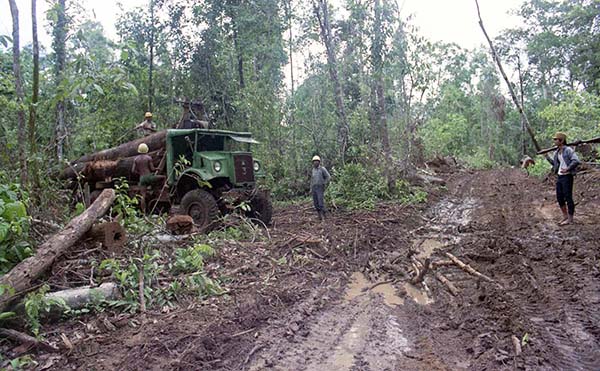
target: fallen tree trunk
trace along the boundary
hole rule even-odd
[[[71,163],[78,163],[102,160],[115,160],[120,158],[129,157],[137,155],[137,151],[139,144],[144,143],[149,146],[149,151],[156,151],[165,147],[166,130],[146,136],[142,138],[125,143],[118,146],[83,156]]]
[[[21,332],[12,329],[0,328],[0,336],[13,340],[22,344],[26,344],[30,345],[35,348],[39,348],[45,351],[50,352],[58,352],[59,349],[47,343],[48,342],[41,341],[31,336]]]
[[[38,247],[36,254],[24,260],[18,264],[10,271],[0,278],[0,286],[12,288],[12,290],[5,290],[0,297],[0,312],[4,311],[10,302],[23,292],[31,287],[36,279],[46,271],[54,262],[57,258],[63,254],[90,229],[96,219],[104,215],[112,204],[116,196],[114,189],[105,189],[91,206],[80,215],[71,220],[63,230],[54,235],[47,241]]]

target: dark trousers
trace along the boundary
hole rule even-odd
[[[565,175],[559,175],[557,180],[556,187],[556,193],[558,204],[562,207],[567,205],[569,215],[574,215],[575,206],[573,199],[573,192],[574,176],[570,174]]]
[[[324,198],[325,185],[314,185],[311,187],[311,191],[313,200],[313,204],[317,212],[324,212],[326,211],[325,207]]]

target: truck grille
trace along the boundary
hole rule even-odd
[[[235,179],[236,183],[253,182],[254,180],[253,161],[251,155],[243,155],[234,155]]]

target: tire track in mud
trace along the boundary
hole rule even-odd
[[[557,227],[555,220],[558,208],[554,203],[550,188],[544,192],[522,192],[515,201],[513,194],[499,187],[497,178],[480,177],[476,188],[483,190],[488,189],[482,197],[485,213],[480,213],[474,218],[486,219],[495,239],[488,237],[486,246],[474,236],[466,236],[471,245],[483,245],[484,250],[495,250],[496,259],[486,269],[498,273],[498,278],[504,282],[504,288],[500,290],[490,290],[485,301],[480,304],[487,318],[487,326],[499,334],[510,333],[521,337],[525,332],[529,334],[531,344],[523,344],[524,355],[515,360],[515,364],[528,368],[583,370],[600,370],[600,290],[598,268],[598,251],[590,250],[597,238],[589,225],[594,224],[589,220],[582,220],[577,224],[563,228]],[[540,185],[518,173],[506,171],[503,184],[524,184],[524,189]],[[506,348],[512,353],[508,339],[500,339],[496,347],[505,349],[505,354],[496,355],[496,359],[506,359]],[[495,188],[502,191],[492,193]]]
[[[416,305],[429,306],[433,301],[426,284],[416,287],[407,282],[403,286],[404,300],[396,295],[396,289],[390,284],[375,287],[358,271],[352,275],[345,299],[326,310],[306,319],[304,331],[299,331],[290,338],[277,342],[269,335],[259,338],[257,342],[265,345],[264,351],[248,369],[253,370],[271,369],[276,370],[376,370],[422,369],[428,364],[434,368],[452,368],[461,363],[457,360],[441,358],[430,352],[420,355],[418,334],[408,334],[407,327],[411,315],[404,307],[405,301],[410,300]],[[428,225],[409,232],[413,237],[413,245],[419,252],[419,257],[423,259],[430,256],[435,250],[442,249],[450,243],[455,244],[460,241],[460,229],[465,227],[470,221],[473,209],[479,207],[476,198],[470,197],[463,199],[445,198],[430,208]]]

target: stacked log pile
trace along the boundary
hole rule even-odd
[[[155,166],[159,166],[164,154],[166,131],[165,130],[118,146],[83,156],[74,161],[61,172],[60,178],[64,180],[76,180],[82,176],[87,183],[102,181],[113,178],[124,177],[131,181],[132,178],[131,169],[136,156],[139,144],[144,143],[148,145],[149,149],[149,155],[153,158]]]

